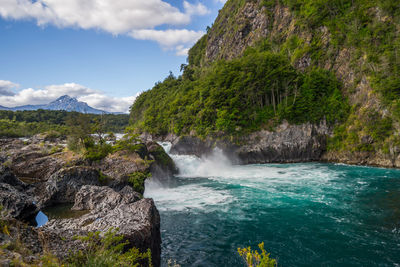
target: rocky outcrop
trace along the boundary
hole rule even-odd
[[[39,197],[41,206],[48,206],[61,203],[70,203],[74,202],[76,193],[78,192],[83,185],[101,185],[100,175],[99,171],[90,167],[76,166],[74,167],[66,168],[62,169],[51,176],[44,186],[44,190],[40,192]]]
[[[38,211],[38,207],[36,206],[34,198],[27,193],[28,186],[26,185],[15,177],[9,168],[2,166],[0,168],[0,205],[4,208],[4,213],[2,217],[11,219],[12,218],[17,219],[23,221],[29,222],[33,221]]]
[[[106,186],[101,187],[99,186],[94,186],[84,185],[79,191],[76,195],[74,205],[71,209],[75,210],[112,210],[117,206],[123,204],[127,204],[132,203],[141,199],[141,195],[133,190],[132,187],[128,186],[124,187],[121,191],[116,191]]]
[[[54,254],[61,258],[68,257],[68,248],[74,250],[76,249],[71,241],[75,235],[83,235],[88,232],[99,231],[105,232],[110,229],[116,229],[118,234],[123,236],[129,243],[129,247],[135,247],[144,252],[149,248],[151,248],[153,264],[158,267],[160,263],[161,242],[160,229],[160,219],[159,214],[152,199],[144,199],[138,200],[139,196],[130,188],[125,188],[118,192],[108,187],[88,186],[83,186],[77,194],[73,209],[91,209],[90,213],[76,219],[51,220],[41,229],[51,240],[56,240],[49,249]]]
[[[138,151],[121,151],[111,154],[99,161],[89,161],[69,151],[60,151],[60,144],[38,137],[24,140],[14,139],[0,139],[1,148],[0,153],[0,203],[4,208],[2,219],[19,224],[15,229],[19,230],[21,221],[34,225],[34,219],[39,210],[48,207],[62,203],[74,203],[73,209],[86,211],[78,218],[50,220],[44,227],[32,230],[33,234],[26,239],[20,240],[24,245],[31,246],[36,243],[38,252],[33,257],[37,260],[41,258],[43,254],[49,252],[64,259],[73,251],[86,249],[84,243],[74,239],[75,236],[83,236],[91,232],[103,232],[109,229],[118,229],[116,234],[122,235],[129,245],[125,248],[136,247],[143,252],[150,248],[154,266],[159,266],[161,249],[160,222],[159,214],[152,199],[143,199],[142,195],[134,190],[129,181],[130,175],[134,173],[147,173],[152,172],[154,176],[161,178],[174,174],[176,169],[171,159],[156,142],[143,142]],[[0,233],[0,242],[8,242],[6,237]],[[30,185],[19,180],[29,178]],[[9,258],[21,257],[10,252]],[[31,262],[28,258],[23,262]]]
[[[22,221],[26,221],[30,222],[33,221],[36,215],[39,210],[35,203],[34,199],[30,196],[25,193],[20,191],[16,189],[12,186],[4,183],[0,183],[0,205],[4,208],[5,212],[5,218],[14,218]]]
[[[341,163],[352,165],[365,165],[381,167],[392,168],[400,168],[400,155],[396,153],[397,154],[384,154],[368,152],[351,152],[353,153],[346,152],[330,151],[323,154],[320,161],[330,162]]]
[[[316,126],[308,123],[300,125],[291,125],[284,123],[278,127],[276,131],[272,132],[268,131],[262,131],[254,133],[245,138],[246,143],[234,151],[241,163],[247,164],[254,163],[270,163],[277,162],[281,163],[292,162],[300,162],[315,161],[319,160],[326,149],[326,140],[329,133],[329,128],[325,125]]]
[[[277,163],[298,162],[315,161],[319,160],[326,149],[326,140],[331,131],[326,124],[314,125],[309,123],[300,125],[290,125],[286,122],[277,127],[275,131],[259,131],[249,135],[237,139],[233,142],[229,140],[214,140],[209,138],[204,141],[196,137],[188,136],[184,136],[176,139],[172,144],[170,153],[175,154],[191,154],[199,156],[210,154],[215,146],[222,149],[225,153],[233,162],[241,164],[268,163]]]
[[[179,172],[173,161],[159,144],[155,142],[151,141],[146,143],[148,150],[149,155],[152,162],[150,166],[150,170],[153,176],[160,180],[171,177]]]

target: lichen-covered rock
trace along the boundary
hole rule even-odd
[[[319,160],[326,149],[326,139],[332,130],[325,124],[315,125],[309,123],[300,125],[290,125],[284,122],[273,131],[259,131],[237,139],[233,142],[225,139],[220,140],[208,138],[204,141],[196,137],[190,136],[185,136],[175,139],[171,148],[170,153],[175,154],[192,154],[200,157],[211,153],[214,147],[218,147],[222,149],[229,158],[235,163],[243,164],[266,163],[307,162]]]
[[[35,200],[30,196],[23,192],[16,189],[16,188],[9,184],[4,183],[0,183],[0,204],[4,209],[4,218],[12,218],[24,221],[32,221],[38,212],[38,208],[35,203]]]
[[[44,185],[44,190],[40,194],[39,198],[41,206],[49,206],[58,203],[73,203],[75,199],[75,196],[82,186],[87,185],[101,185],[100,175],[99,171],[90,167],[78,166],[74,166],[76,167],[64,168],[53,174]]]
[[[72,208],[74,210],[109,210],[114,209],[117,205],[132,203],[141,199],[141,195],[133,190],[131,186],[125,186],[121,191],[116,191],[109,187],[105,186],[89,186],[87,185],[82,187],[76,195],[74,205]]]
[[[11,169],[3,165],[0,165],[0,183],[5,183],[10,185],[14,187],[16,187],[20,190],[26,189],[27,185],[18,179],[11,170]]]
[[[76,250],[72,236],[83,235],[88,232],[100,231],[104,232],[110,229],[118,229],[117,234],[122,235],[129,243],[129,247],[135,247],[145,252],[150,247],[152,254],[152,258],[154,266],[159,266],[160,262],[161,243],[160,228],[160,219],[159,214],[152,199],[144,199],[138,200],[138,195],[128,188],[125,188],[119,192],[107,187],[87,186],[83,186],[76,196],[74,209],[92,209],[90,213],[75,219],[51,220],[41,230],[47,238],[52,239],[53,245],[49,248],[52,253],[62,258],[68,257],[68,249]]]

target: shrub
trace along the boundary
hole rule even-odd
[[[147,178],[151,176],[151,173],[137,171],[131,174],[130,173],[128,180],[134,189],[136,191],[142,194],[144,193],[144,183]]]
[[[247,265],[249,267],[257,266],[258,267],[273,267],[277,266],[277,261],[274,259],[269,258],[269,252],[268,255],[266,251],[264,248],[264,242],[263,242],[258,245],[260,252],[257,250],[252,251],[250,247],[244,248],[238,248],[238,252],[241,257],[243,258]]]
[[[85,236],[75,237],[85,243],[85,250],[80,250],[72,254],[67,261],[68,266],[99,266],[103,267],[124,266],[141,266],[145,265],[152,266],[151,253],[149,248],[146,253],[142,253],[136,248],[132,248],[125,252],[125,246],[129,243],[123,241],[123,236],[116,234],[116,230],[110,229],[102,237],[100,232],[92,232]]]

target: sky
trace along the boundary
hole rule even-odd
[[[226,0],[67,0],[0,0],[0,86],[0,105],[10,107],[31,104],[46,104],[66,94],[88,103],[92,107],[114,112],[127,112],[134,100],[140,92],[150,89],[156,82],[161,81],[172,71],[175,75],[179,75],[180,65],[186,63],[187,51],[205,32],[206,27],[211,25]]]

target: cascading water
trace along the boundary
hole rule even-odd
[[[165,185],[153,180],[147,181],[145,196],[154,198],[161,215],[162,245],[163,265],[171,258],[183,266],[243,266],[242,262],[236,251],[238,247],[255,246],[264,240],[266,249],[283,266],[319,266],[323,265],[366,266],[400,266],[400,171],[387,169],[316,163],[294,164],[232,165],[220,150],[215,150],[213,154],[206,158],[184,155],[170,155],[180,170],[180,174]],[[169,152],[170,144],[162,143],[165,150]]]

